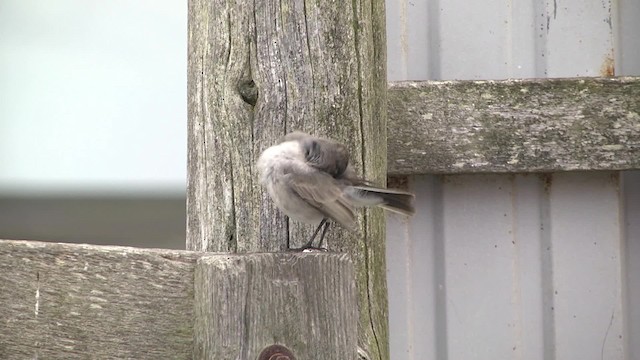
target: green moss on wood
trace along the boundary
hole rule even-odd
[[[534,172],[576,170],[611,170],[640,168],[640,126],[637,118],[640,108],[640,78],[590,78],[586,79],[566,79],[479,81],[411,82],[391,84],[389,92],[389,173],[396,174],[489,172]]]

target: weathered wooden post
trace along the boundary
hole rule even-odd
[[[255,163],[261,151],[287,132],[295,129],[332,137],[349,145],[354,166],[369,180],[382,184],[386,178],[386,54],[384,0],[358,0],[345,2],[325,0],[312,2],[292,0],[273,1],[189,0],[189,60],[188,64],[189,150],[187,249],[201,251],[249,252],[285,250],[287,243],[300,244],[310,234],[311,228],[287,222],[259,186]],[[360,234],[334,229],[328,237],[331,250],[348,252],[355,262],[359,304],[359,345],[374,359],[388,359],[388,336],[383,213],[378,210],[370,210],[360,217]]]
[[[242,255],[224,254],[211,255],[200,258],[196,266],[194,292],[195,296],[194,359],[245,359],[249,360],[292,359],[318,359],[337,360],[356,359],[356,349],[357,316],[352,263],[345,254],[285,254],[263,253]],[[275,346],[284,346],[282,357],[259,356]],[[317,280],[329,278],[320,272],[332,272],[337,275],[330,282]]]

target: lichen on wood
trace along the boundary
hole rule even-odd
[[[615,78],[540,79],[492,81],[436,81],[391,83],[389,90],[389,174],[524,172],[540,172],[582,170],[619,170],[640,168],[640,77]]]

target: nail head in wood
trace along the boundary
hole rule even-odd
[[[282,345],[275,344],[267,347],[262,351],[257,360],[297,360],[293,354],[289,349]]]

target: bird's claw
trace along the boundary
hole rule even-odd
[[[295,248],[288,248],[287,251],[292,252],[326,252],[330,251],[327,248],[310,246],[301,246],[303,247]]]

